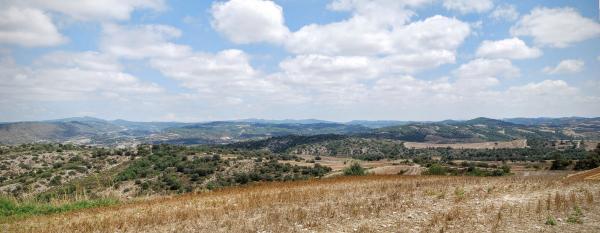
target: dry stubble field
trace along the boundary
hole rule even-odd
[[[10,232],[232,232],[600,232],[600,183],[592,181],[560,182],[560,177],[544,176],[486,178],[474,177],[392,176],[365,176],[361,177],[341,177],[328,179],[279,183],[269,183],[250,186],[224,189],[220,191],[138,201],[122,205],[47,216],[32,217],[1,225],[0,230]],[[555,220],[556,225],[545,224],[551,218]]]

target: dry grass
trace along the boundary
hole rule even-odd
[[[600,184],[587,181],[564,184],[556,177],[512,177],[490,178],[468,177],[394,176],[367,176],[362,177],[341,177],[329,179],[279,183],[271,183],[225,189],[213,192],[145,200],[123,205],[55,215],[28,218],[0,226],[0,231],[13,232],[241,232],[518,232],[560,231],[569,232],[600,232]],[[572,215],[573,208],[581,208],[581,223],[570,223],[565,220]],[[545,224],[549,216],[556,218],[558,223],[553,226]]]

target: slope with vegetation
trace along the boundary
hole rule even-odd
[[[513,122],[482,118],[463,121],[417,122],[383,121],[353,121],[345,123],[338,123],[315,120],[283,120],[279,121],[259,120],[228,121],[197,123],[159,122],[135,122],[120,120],[109,121],[87,117],[49,121],[6,123],[0,124],[0,143],[11,144],[42,142],[51,142],[105,145],[113,145],[141,143],[202,144],[217,144],[290,135],[309,135],[332,134],[363,137],[364,138],[381,138],[417,142],[426,142],[441,143],[507,141],[515,139],[578,140],[600,140],[600,120],[596,118],[578,118],[541,120],[531,119],[513,119]]]

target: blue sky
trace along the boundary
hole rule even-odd
[[[216,1],[110,0],[104,1],[0,0],[0,121],[41,120],[85,115],[109,119],[123,119],[145,121],[203,121],[248,118],[286,119],[315,118],[340,121],[357,119],[376,120],[423,120],[466,119],[481,116],[498,118],[521,117],[600,116],[600,29],[598,0],[570,1],[410,0],[405,1],[387,0],[283,0],[279,1],[249,0]]]

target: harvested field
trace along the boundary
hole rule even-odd
[[[565,178],[565,181],[570,182],[584,180],[593,180],[600,181],[600,167],[597,168],[580,172],[573,174],[570,175]]]
[[[369,169],[368,171],[374,174],[383,175],[393,175],[398,174],[401,170],[406,170],[405,175],[419,175],[423,168],[418,165],[413,165],[403,164],[404,160],[388,160],[368,161],[360,160],[344,157],[320,156],[321,160],[315,160],[315,162],[332,168],[335,173],[331,175],[341,174],[339,172],[353,163],[359,163],[363,167]],[[315,156],[309,155],[298,155],[305,160],[304,162],[290,161],[281,161],[284,163],[303,166],[313,166],[313,164],[305,161],[314,160]]]
[[[600,184],[592,181],[581,181],[569,183],[560,182],[561,177],[545,176],[484,178],[479,177],[386,176],[363,176],[279,183],[269,183],[243,187],[225,189],[213,192],[154,199],[116,206],[48,216],[32,217],[0,225],[0,231],[9,232],[239,232],[600,232]]]
[[[470,143],[455,143],[443,144],[433,143],[411,142],[404,142],[405,147],[410,148],[418,149],[435,148],[441,148],[464,149],[483,149],[506,148],[527,148],[527,142],[526,138],[521,140],[505,141]]]

